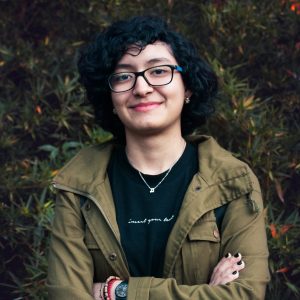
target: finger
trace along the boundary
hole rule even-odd
[[[232,256],[232,257],[221,260],[218,266],[217,272],[224,272],[229,269],[230,269],[235,265],[241,260],[241,256],[236,257]]]
[[[232,256],[230,253],[227,253],[220,261],[215,267],[211,276],[210,284],[213,284],[223,282],[224,278],[227,281],[232,279],[227,277],[232,273],[235,271],[239,271],[241,270],[245,267],[245,263],[241,260],[242,256],[239,252]]]
[[[237,263],[232,265],[232,266],[225,271],[224,272],[225,274],[232,273],[233,273],[234,276],[235,274],[235,272],[239,272],[245,268],[245,263],[242,261],[241,261]]]
[[[235,279],[236,273],[234,272],[238,272],[241,270],[245,267],[245,263],[241,260],[237,261],[241,256],[240,254],[235,256],[237,257],[224,257],[218,264],[214,270],[212,275],[211,277],[210,284],[216,284],[216,283],[220,284],[224,282],[228,282]],[[233,277],[230,275],[234,275],[234,278],[230,278]]]
[[[231,275],[230,273],[228,277],[230,281],[237,279],[239,276],[239,271],[235,271],[231,273]]]
[[[223,277],[221,280],[221,283],[219,284],[226,284],[233,281],[239,277],[239,272],[237,271],[230,272],[230,271],[224,276]]]
[[[225,260],[224,264],[221,265],[220,268],[221,271],[224,271],[229,268],[236,264],[242,260],[242,255],[240,253],[236,253],[236,254],[230,257]]]
[[[243,260],[240,260],[239,262],[232,264],[230,268],[228,269],[231,269],[232,272],[237,271],[239,271],[245,268],[245,264]]]
[[[237,253],[233,255],[233,258],[240,260],[242,259],[242,255],[238,252]]]
[[[230,279],[227,279],[227,275],[228,276],[237,269],[238,266],[230,259],[231,258],[231,254],[228,254],[224,257],[223,257],[214,269],[210,279],[210,284],[214,285],[216,284],[220,284],[226,280],[226,281]]]
[[[239,260],[241,261],[237,262],[236,266],[237,264],[237,270],[239,271],[245,268],[245,262],[243,260]]]
[[[209,284],[212,285],[217,285],[226,284],[230,282],[231,282],[239,277],[239,272],[236,270],[232,272],[231,270],[227,270],[226,272],[219,274],[218,274],[211,280]]]
[[[215,267],[213,271],[213,274],[219,271],[219,270],[223,265],[226,261],[228,259],[232,257],[231,253],[228,252],[223,258],[222,256],[222,258]]]
[[[232,255],[229,251],[228,253],[225,254],[220,261],[221,263],[221,261],[225,261],[233,256]]]

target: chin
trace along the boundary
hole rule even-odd
[[[148,125],[140,125],[137,127],[126,128],[128,132],[131,132],[135,134],[146,136],[158,134],[162,132],[163,130],[164,129],[160,126],[155,125],[151,125],[147,124]]]

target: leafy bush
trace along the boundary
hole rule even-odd
[[[1,147],[0,200],[0,252],[1,256],[0,275],[1,288],[0,299],[47,299],[44,287],[47,266],[46,255],[55,198],[48,185],[59,168],[82,147],[88,144],[104,142],[112,136],[94,124],[90,106],[86,102],[84,93],[78,82],[75,61],[77,49],[98,31],[107,26],[114,20],[137,14],[157,14],[166,18],[174,27],[194,41],[200,52],[212,65],[219,77],[221,89],[217,103],[217,113],[200,132],[212,134],[224,146],[251,165],[260,179],[266,206],[265,210],[270,256],[270,269],[272,280],[268,287],[267,299],[295,299],[299,297],[299,273],[300,269],[299,252],[296,242],[299,234],[300,218],[298,213],[300,188],[299,136],[300,42],[300,5],[298,1],[219,0],[209,1],[139,1],[112,0],[96,1],[52,1],[34,0],[30,1],[0,1],[1,34],[0,39],[0,143]]]

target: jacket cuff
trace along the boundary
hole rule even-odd
[[[148,300],[149,298],[149,293],[151,282],[153,277],[130,277],[129,280],[127,296],[127,300],[139,300],[143,299],[144,300]]]

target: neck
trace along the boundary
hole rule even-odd
[[[145,174],[152,175],[156,175],[161,173],[167,170],[172,167],[181,156],[185,148],[186,143],[179,131],[179,134],[175,134],[164,136],[158,135],[160,136],[138,137],[131,135],[126,135],[126,151],[128,159],[132,166],[139,171]]]

